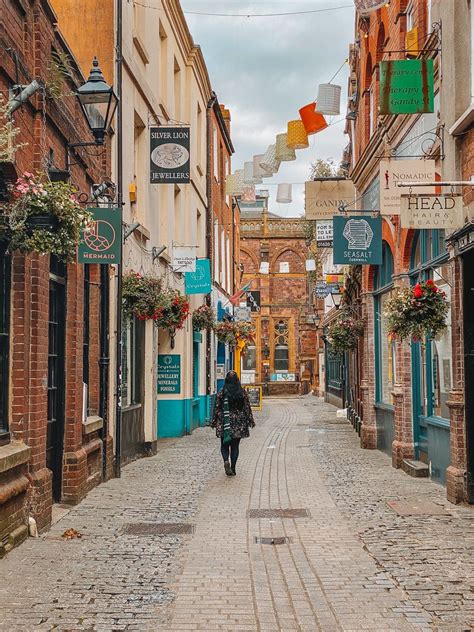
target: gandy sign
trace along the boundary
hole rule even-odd
[[[463,199],[462,195],[431,195],[421,194],[417,195],[410,194],[401,196],[401,228],[424,229],[440,229],[453,230],[463,226],[464,222],[464,214]]]
[[[309,181],[305,183],[305,215],[307,220],[328,219],[332,219],[335,214],[338,214],[341,206],[353,206],[355,199],[355,187],[351,180],[345,179],[328,179],[324,180]]]

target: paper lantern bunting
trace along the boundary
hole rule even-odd
[[[341,86],[330,84],[319,84],[316,111],[329,115],[340,115]]]
[[[292,203],[292,184],[282,183],[284,184],[278,184],[276,201],[279,203]]]
[[[262,179],[255,176],[254,171],[254,164],[253,159],[252,161],[248,161],[244,163],[244,185],[251,185],[258,184],[262,183]]]
[[[283,133],[276,136],[276,160],[281,162],[282,161],[291,161],[296,160],[296,154],[294,149],[290,149],[287,144],[288,138],[287,133]]]
[[[240,195],[243,190],[243,170],[237,170],[234,174],[230,174],[226,176],[225,195]]]
[[[253,186],[244,186],[243,191],[241,197],[241,202],[248,203],[255,203],[256,201],[256,193],[255,186],[251,185]]]
[[[291,149],[304,149],[309,147],[308,136],[306,132],[305,127],[302,121],[299,119],[288,122],[287,137],[287,146]]]
[[[314,134],[321,131],[327,127],[328,125],[322,113],[316,111],[316,103],[314,102],[305,106],[299,110],[300,116],[306,131],[308,135]]]
[[[272,177],[274,172],[264,169],[261,165],[261,161],[263,160],[264,154],[260,154],[253,157],[254,169],[254,177],[258,177],[263,178]]]
[[[271,144],[267,149],[259,165],[266,171],[275,174],[278,170],[280,166],[280,161],[276,159],[276,144]]]

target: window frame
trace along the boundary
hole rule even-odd
[[[382,265],[377,267],[375,271],[374,286],[374,317],[375,349],[375,375],[376,379],[375,388],[375,395],[376,405],[385,407],[394,408],[393,402],[388,402],[383,399],[382,347],[382,323],[380,318],[383,296],[392,291],[394,286],[393,279],[393,255],[389,244],[384,240],[382,244]],[[392,358],[393,384],[395,384],[396,374],[396,366],[395,343],[392,341]]]
[[[10,374],[11,319],[12,291],[12,266],[11,257],[7,252],[7,243],[0,241],[0,307],[4,306],[0,311],[0,351],[1,375],[2,379],[0,386],[3,398],[0,402],[0,445],[10,442],[9,421],[9,410],[10,400],[9,396]]]

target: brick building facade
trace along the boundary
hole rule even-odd
[[[241,233],[240,258],[243,269],[243,284],[251,283],[250,291],[259,304],[260,310],[251,312],[256,330],[254,344],[249,346],[247,354],[242,360],[242,382],[264,385],[264,390],[267,394],[304,393],[315,387],[318,376],[318,334],[314,324],[313,303],[305,264],[307,248],[305,242],[304,221],[299,219],[285,219],[268,212],[265,198],[257,198],[258,206],[251,210],[241,203]],[[261,262],[268,263],[269,274],[260,272]]]
[[[459,239],[448,231],[437,229],[401,229],[399,215],[383,216],[383,265],[363,266],[357,291],[353,292],[352,309],[360,313],[366,324],[364,337],[356,354],[345,354],[346,401],[351,419],[359,430],[363,447],[380,449],[392,456],[393,465],[413,475],[426,475],[447,486],[447,498],[455,503],[468,499],[469,460],[466,456],[466,432],[469,417],[465,408],[465,369],[466,341],[463,337],[463,310],[470,301],[463,286],[466,280],[466,265],[459,257]],[[468,114],[463,122],[460,118],[470,103],[469,87],[464,80],[469,71],[469,27],[472,11],[465,2],[450,6],[437,0],[396,0],[364,16],[356,15],[355,43],[350,48],[349,114],[345,131],[350,135],[351,173],[360,200],[358,209],[380,211],[380,160],[427,159],[435,160],[436,181],[458,181],[471,177],[469,158],[471,145]],[[437,340],[401,343],[387,337],[385,306],[394,288],[406,286],[431,278],[447,295],[451,303],[447,332]],[[434,113],[380,115],[380,60],[406,59],[407,32],[417,34],[417,48],[410,56],[433,60],[435,72]],[[465,218],[471,218],[472,190],[456,188],[465,194]],[[463,142],[456,141],[455,133],[463,134]],[[357,281],[350,274],[349,283],[354,287]]]
[[[101,285],[105,279],[96,265],[65,264],[50,255],[9,253],[7,243],[0,241],[1,280],[0,285],[1,380],[0,447],[0,556],[28,535],[28,516],[34,517],[40,530],[50,525],[53,502],[77,503],[102,480],[109,466],[111,449],[101,397],[103,385],[99,379]],[[93,184],[102,182],[109,173],[109,151],[67,147],[68,143],[92,141],[90,130],[73,92],[85,80],[75,62],[74,57],[57,27],[57,18],[48,0],[25,2],[2,0],[0,4],[0,91],[8,99],[8,88],[16,84],[27,85],[36,80],[42,87],[13,114],[14,123],[21,131],[16,141],[24,144],[9,161],[0,164],[2,202],[6,200],[6,186],[26,171],[58,179],[69,179],[79,192],[89,195]],[[57,68],[58,55],[67,60],[65,68]]]

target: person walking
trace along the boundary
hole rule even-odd
[[[236,476],[236,465],[239,454],[239,445],[242,438],[249,437],[249,428],[254,428],[255,424],[247,392],[242,387],[236,371],[229,371],[226,376],[224,386],[217,395],[211,427],[216,428],[216,436],[221,439],[221,452],[224,462],[224,468],[227,476]]]

